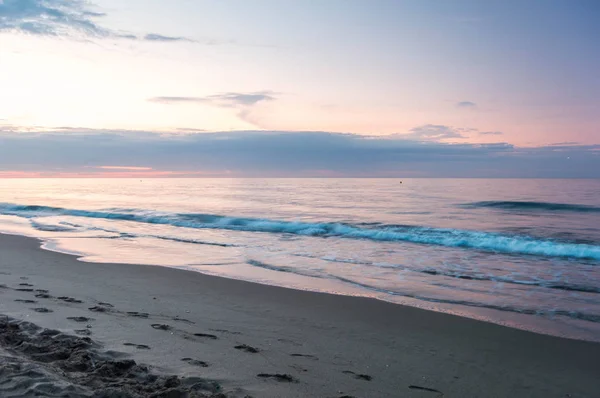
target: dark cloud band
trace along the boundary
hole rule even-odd
[[[39,171],[59,170],[70,171],[89,170],[90,166],[112,165],[135,167],[140,165],[157,170],[172,170],[214,172],[226,171],[236,176],[314,176],[327,171],[333,175],[369,177],[386,176],[401,177],[411,176],[434,177],[533,177],[600,178],[600,145],[557,145],[529,148],[519,148],[505,143],[489,144],[451,144],[402,138],[398,136],[363,136],[328,132],[248,131],[190,134],[162,134],[146,132],[124,132],[100,130],[70,129],[43,133],[0,133],[0,170]]]
[[[195,41],[187,38],[168,36],[154,33],[150,33],[140,36],[131,33],[112,30],[103,26],[98,20],[107,14],[95,11],[89,2],[78,0],[1,0],[0,5],[0,32],[15,32],[33,35],[44,36],[71,37],[75,38],[83,37],[107,38],[166,42]]]

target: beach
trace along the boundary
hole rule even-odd
[[[54,386],[53,391],[71,391],[72,396],[93,396],[92,392],[127,390],[131,395],[105,395],[115,396],[187,396],[280,397],[595,397],[598,393],[600,344],[548,336],[450,315],[369,299],[286,289],[157,266],[79,262],[74,256],[40,249],[40,241],[25,237],[0,235],[0,305],[3,359],[0,374],[0,396],[24,396],[45,385],[28,376],[15,386],[15,376],[27,366],[41,369],[34,373]],[[121,367],[121,371],[98,375],[94,365],[74,367],[64,344],[106,362],[104,366]],[[136,361],[136,377],[152,377],[154,390],[141,391],[150,383],[132,384],[130,359]],[[56,348],[63,355],[48,355],[48,341],[67,341]],[[28,349],[21,347],[26,340]]]
[[[600,1],[286,1],[0,0],[0,398],[600,398],[600,27]]]

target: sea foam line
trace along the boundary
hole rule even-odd
[[[367,228],[345,224],[328,222],[314,223],[254,218],[246,218],[204,214],[182,213],[169,213],[135,209],[116,209],[93,211],[42,206],[19,205],[0,202],[0,214],[13,215],[28,218],[34,218],[48,216],[67,216],[130,221],[153,224],[169,225],[178,227],[202,229],[218,229],[253,232],[280,233],[319,237],[338,237],[350,239],[361,239],[375,241],[402,242],[462,248],[504,253],[600,260],[600,246],[588,244],[580,244],[540,239],[521,235],[509,235],[480,231],[414,226],[381,225],[373,228]]]

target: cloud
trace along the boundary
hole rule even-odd
[[[204,97],[174,97],[164,96],[162,97],[157,97],[149,98],[148,101],[163,104],[176,104],[181,103],[179,104],[190,103],[205,103],[210,102]]]
[[[209,46],[220,45],[224,45],[228,44],[233,45],[239,44],[232,40],[201,39],[201,40],[178,36],[169,36],[153,33],[149,33],[140,38],[133,36],[132,39],[138,39],[151,42],[162,42],[166,43],[179,42],[200,43]]]
[[[463,101],[456,103],[456,106],[460,108],[474,108],[478,105],[476,103],[469,101]]]
[[[208,103],[212,105],[224,107],[252,106],[264,101],[272,101],[277,99],[276,97],[277,93],[268,90],[256,92],[246,93],[231,92],[201,97],[172,97],[166,96],[149,98],[147,101],[165,104],[199,103],[204,104]]]
[[[30,34],[39,35],[66,36],[76,32],[86,36],[106,37],[112,35],[111,31],[100,26],[93,19],[103,17],[103,13],[97,13],[88,9],[88,5],[82,1],[54,0],[5,0],[0,3],[0,31],[17,31]]]
[[[107,170],[118,170],[137,171],[145,171],[154,170],[150,167],[130,166],[99,166],[95,167],[92,167],[96,169]]]
[[[111,38],[137,40],[170,42],[185,41],[194,41],[183,37],[172,37],[154,33],[150,33],[140,36],[127,32],[117,31],[103,26],[98,21],[107,14],[95,11],[92,3],[82,0],[0,0],[0,32],[13,32],[41,36],[49,36],[75,38]]]
[[[246,93],[232,93],[232,92],[223,94],[210,96],[209,99],[210,100],[217,104],[221,104],[223,106],[251,106],[255,105],[260,102],[267,101],[272,101],[276,99],[276,93],[269,91],[260,91],[262,92]]]
[[[151,41],[167,42],[184,41],[190,42],[194,40],[192,40],[184,37],[176,37],[166,36],[158,34],[147,34],[144,36],[144,40]]]
[[[523,177],[600,178],[600,145],[550,146],[519,148],[506,143],[482,144],[453,144],[428,141],[410,140],[396,136],[365,136],[327,132],[263,131],[245,131],[190,134],[162,134],[140,131],[120,131],[71,129],[44,133],[34,132],[0,132],[0,173],[49,173],[53,172],[90,173],[90,167],[151,168],[153,172],[169,172],[163,175],[227,175],[237,177],[300,177],[323,176],[364,177]],[[111,169],[98,169],[98,173],[111,172]],[[121,172],[132,172],[136,169],[122,169]]]
[[[503,135],[503,132],[497,131],[484,131],[477,133],[480,135],[495,135],[495,136],[499,135]]]
[[[455,138],[460,139],[466,138],[462,133],[473,129],[462,129],[444,125],[439,125],[427,124],[411,129],[409,134],[407,134],[401,136],[407,139],[422,140],[432,140],[436,141]]]
[[[461,128],[444,125],[439,125],[428,124],[416,127],[410,130],[410,133],[406,134],[398,134],[397,136],[400,138],[423,141],[442,141],[454,139],[466,139],[474,134],[483,135],[496,136],[503,135],[503,133],[499,131],[480,131],[475,128]]]
[[[172,97],[166,96],[149,98],[148,101],[163,104],[173,105],[174,104],[188,104],[192,103],[201,104],[206,104],[219,107],[232,108],[237,110],[236,114],[238,118],[254,126],[259,127],[257,123],[252,116],[253,107],[262,102],[266,102],[275,101],[279,93],[268,90],[245,93],[234,92],[230,92],[200,97]]]
[[[177,128],[174,130],[186,133],[203,132],[208,131],[204,129],[190,128]]]

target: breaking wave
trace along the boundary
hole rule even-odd
[[[49,216],[67,216],[114,220],[130,221],[142,223],[168,225],[177,227],[203,229],[217,229],[254,232],[291,234],[304,236],[323,237],[335,237],[376,241],[401,242],[452,247],[513,254],[600,260],[600,246],[592,244],[581,244],[547,240],[521,235],[509,235],[480,231],[400,225],[380,225],[368,228],[355,225],[329,222],[315,223],[278,220],[189,213],[171,213],[137,209],[111,209],[95,211],[43,206],[37,206],[0,203],[0,214],[18,216],[26,218],[35,218]]]
[[[522,201],[484,201],[480,202],[470,203],[462,205],[463,207],[472,208],[491,208],[507,210],[534,211],[548,211],[567,212],[590,213],[600,213],[600,207],[585,205],[559,203]]]

